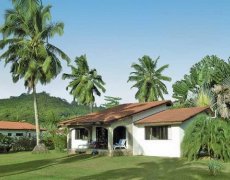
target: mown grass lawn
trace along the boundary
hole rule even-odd
[[[31,154],[31,152],[25,152],[5,154],[0,154],[0,179],[24,179],[22,180],[31,179],[80,179],[101,179],[99,180],[108,179],[161,179],[180,179],[184,180],[197,179],[230,179],[230,163],[225,163],[221,174],[217,175],[216,177],[210,176],[207,166],[207,160],[192,162],[187,162],[183,160],[174,158],[161,158],[141,156],[119,157],[102,157],[87,155],[73,155],[69,156],[64,153],[51,152],[47,154]]]

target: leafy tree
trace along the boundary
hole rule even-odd
[[[206,106],[213,107],[214,105],[214,96],[213,92],[210,89],[206,88],[204,88],[204,87],[200,89],[197,95],[194,99],[194,105],[198,107],[202,107]]]
[[[161,81],[171,81],[171,78],[164,75],[162,75],[162,73],[165,69],[169,67],[169,65],[165,65],[157,69],[157,65],[159,58],[159,56],[156,60],[152,60],[148,55],[147,57],[146,55],[141,58],[137,59],[139,60],[139,64],[134,63],[131,67],[136,71],[130,73],[130,75],[128,81],[135,82],[135,84],[131,87],[134,88],[134,87],[138,89],[136,95],[135,93],[135,98],[139,100],[139,102],[144,102],[155,101],[159,99],[159,98],[164,99],[163,94],[168,94],[167,88],[165,84]]]
[[[212,88],[216,84],[221,84],[225,78],[226,79],[229,76],[230,72],[230,64],[221,59],[216,56],[212,55],[213,56],[208,56],[204,57],[201,61],[192,66],[188,75],[185,75],[183,79],[173,84],[173,97],[179,101],[179,102],[183,103],[187,100],[189,100],[191,94],[195,95],[196,96],[199,92],[202,87]]]
[[[203,155],[207,155],[212,158],[217,158],[225,161],[229,161],[230,159],[230,151],[229,153],[230,145],[230,141],[229,143],[230,135],[230,127],[228,122],[221,119],[213,119],[205,115],[201,115],[196,117],[193,122],[189,125],[185,131],[185,135],[183,139],[182,146],[182,150],[183,156],[187,158],[189,160],[193,160],[198,159],[203,153]]]
[[[123,99],[119,97],[105,96],[104,95],[105,99],[103,100],[107,101],[105,103],[101,105],[103,107],[107,109],[108,108],[110,108],[116,106],[120,104],[119,101]]]
[[[64,73],[63,75],[63,79],[69,79],[71,80],[68,86],[67,87],[67,91],[69,87],[71,89],[69,94],[73,95],[74,99],[76,99],[78,103],[86,105],[89,105],[91,109],[91,113],[93,110],[93,105],[95,101],[95,94],[99,96],[101,95],[101,92],[105,92],[104,84],[105,86],[105,84],[103,80],[102,81],[102,76],[98,74],[96,69],[90,69],[87,60],[86,55],[83,55],[79,57],[76,57],[75,62],[76,66],[71,66],[71,70],[72,70],[71,74],[68,74]]]
[[[16,82],[20,79],[24,79],[25,87],[33,91],[34,99],[34,109],[37,139],[37,145],[39,144],[40,134],[39,132],[38,111],[36,93],[36,86],[39,81],[42,85],[48,83],[60,73],[62,68],[60,59],[70,60],[67,55],[58,48],[51,44],[48,39],[57,34],[62,35],[63,33],[64,23],[50,23],[51,17],[50,10],[52,6],[47,6],[43,7],[38,1],[13,0],[13,9],[6,10],[5,21],[4,25],[1,27],[0,31],[3,35],[3,38],[0,42],[0,47],[1,49],[5,48],[6,50],[0,57],[0,59],[4,59],[6,64],[11,64],[11,70],[13,82]]]

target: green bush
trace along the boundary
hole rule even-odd
[[[34,138],[25,137],[21,137],[19,138],[15,138],[13,146],[13,151],[29,151],[33,150],[33,149],[36,145],[36,139]]]
[[[0,134],[0,152],[9,152],[12,147],[13,142],[13,138],[6,136],[2,134]]]
[[[224,161],[229,161],[230,159],[230,125],[228,122],[221,119],[211,119],[211,118],[204,115],[200,115],[191,123],[185,131],[185,135],[182,144],[182,155],[189,160],[194,160],[199,158],[203,155],[209,156],[209,157],[223,160]]]
[[[218,174],[221,170],[223,166],[221,162],[216,160],[210,160],[208,164],[208,169],[209,167],[210,174],[214,176],[217,175],[217,172]]]
[[[54,145],[53,138],[51,137],[43,137],[42,141],[40,142],[44,144],[45,144],[45,145],[48,149],[49,150],[53,150],[55,148]]]
[[[54,137],[54,144],[55,150],[60,151],[64,151],[65,148],[66,150],[67,146],[67,136],[64,134],[56,134]]]

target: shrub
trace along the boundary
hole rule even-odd
[[[210,160],[208,164],[208,167],[211,175],[215,176],[218,172],[220,172],[223,166],[221,162],[216,160]]]
[[[229,142],[230,136],[230,124],[227,122],[221,119],[212,119],[204,115],[200,115],[191,123],[185,131],[185,135],[182,144],[182,155],[188,159],[189,160],[194,160],[199,158],[202,154],[214,158],[220,159],[226,161],[230,160],[230,140]]]
[[[19,138],[15,138],[15,140],[13,146],[13,151],[29,151],[33,150],[33,149],[36,145],[36,139],[34,138],[25,137],[21,137]]]
[[[65,148],[66,150],[67,144],[67,139],[66,141],[67,138],[65,134],[56,134],[54,137],[54,144],[55,150],[60,151],[64,151]]]
[[[51,137],[43,137],[43,140],[40,142],[46,145],[45,146],[49,149],[47,150],[53,150],[55,148],[54,145],[53,138]]]
[[[13,139],[13,138],[0,134],[0,152],[9,152],[12,147]]]

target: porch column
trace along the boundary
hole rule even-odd
[[[92,129],[92,141],[96,141],[96,126],[93,126]]]
[[[109,155],[111,156],[113,148],[113,129],[114,128],[110,127],[108,129],[108,147]]]
[[[71,150],[72,146],[71,148],[72,140],[72,131],[73,129],[72,128],[68,128],[67,141],[67,150]]]

